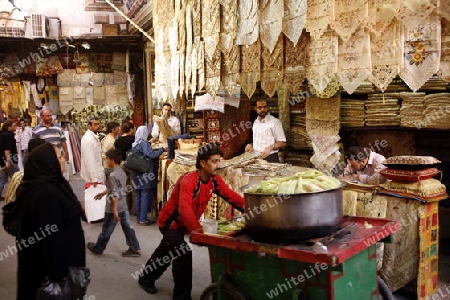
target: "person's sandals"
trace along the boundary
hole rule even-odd
[[[140,251],[134,251],[130,249],[127,249],[126,251],[122,253],[122,257],[140,257],[141,255]]]

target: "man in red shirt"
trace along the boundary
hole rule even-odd
[[[154,283],[164,272],[172,262],[172,269],[174,280],[173,300],[191,300],[192,278],[192,250],[184,239],[184,235],[200,228],[199,218],[203,213],[212,194],[215,193],[231,204],[235,208],[243,212],[244,198],[232,190],[217,173],[220,166],[220,159],[223,154],[218,145],[211,143],[199,148],[196,163],[196,171],[186,173],[179,178],[168,201],[163,207],[159,215],[157,222],[163,237],[159,245],[148,260],[138,281],[140,285],[145,291],[154,294],[157,290]]]

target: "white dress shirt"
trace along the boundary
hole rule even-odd
[[[167,121],[169,126],[174,132],[175,136],[181,134],[180,120],[176,117],[172,115],[167,119]],[[156,122],[155,121],[151,133],[152,137],[156,138],[159,137],[160,132],[158,123]]]
[[[253,134],[253,149],[254,151],[262,153],[266,147],[272,145],[277,142],[286,142],[286,138],[283,130],[281,121],[268,113],[264,119],[260,120],[259,117],[255,120],[252,128]],[[279,150],[272,150],[270,154],[277,153]]]

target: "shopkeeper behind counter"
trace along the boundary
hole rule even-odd
[[[369,149],[358,146],[352,146],[347,149],[345,157],[347,164],[344,170],[344,174],[341,178],[348,181],[374,185],[383,183],[387,180],[380,174],[380,171],[386,168],[382,163],[386,158],[382,155],[377,153]]]

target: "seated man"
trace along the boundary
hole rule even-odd
[[[152,129],[151,134],[153,138],[152,141],[156,140],[158,137],[160,142],[166,142],[168,137],[176,136],[181,134],[180,121],[177,117],[171,115],[172,111],[172,107],[170,103],[164,103],[162,110],[162,117],[154,116],[154,124]]]
[[[342,179],[349,181],[356,181],[360,183],[376,185],[377,184],[383,183],[387,180],[378,172],[386,168],[382,163],[386,158],[382,155],[374,152],[369,149],[358,146],[352,146],[347,149],[345,157],[347,165],[344,170],[344,174]]]

